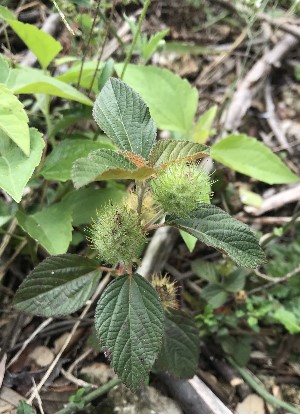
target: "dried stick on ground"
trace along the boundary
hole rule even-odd
[[[171,227],[162,227],[157,229],[148,246],[145,254],[143,258],[142,264],[139,268],[137,272],[148,280],[151,278],[152,274],[156,272],[160,272],[163,268],[169,257],[171,253],[175,243],[178,236],[178,231]]]
[[[282,149],[286,149],[289,153],[290,154],[293,152],[289,145],[284,133],[281,127],[281,125],[279,121],[276,116],[275,110],[275,106],[272,99],[271,83],[270,83],[269,79],[268,79],[265,86],[265,99],[266,107],[267,115],[266,113],[267,118],[266,118],[269,125],[273,133],[280,145],[281,145]]]
[[[166,374],[161,374],[160,379],[164,382],[173,398],[177,400],[186,413],[191,414],[233,414],[212,392],[205,384],[205,383],[196,376],[189,380],[182,380],[174,378]]]
[[[256,216],[261,215],[268,211],[272,210],[277,209],[289,203],[296,202],[300,200],[300,183],[287,190],[282,191],[270,197],[265,199],[262,204],[259,208],[250,207],[250,206],[245,207],[245,211]]]
[[[300,38],[297,38],[289,34],[287,34],[277,43],[273,49],[265,53],[254,65],[247,74],[244,79],[242,79],[235,93],[234,94],[230,105],[225,116],[224,128],[228,131],[232,131],[238,129],[242,119],[251,105],[252,100],[256,94],[259,88],[259,82],[269,75],[273,65],[278,64],[288,52],[294,48],[300,42]]]

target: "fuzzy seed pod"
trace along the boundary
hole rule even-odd
[[[141,256],[145,242],[146,236],[141,227],[138,214],[130,209],[125,205],[121,206],[107,205],[103,211],[97,213],[97,218],[92,224],[89,239],[92,245],[99,253],[99,257],[108,264],[115,265],[120,262],[126,264],[130,264]]]
[[[176,301],[176,291],[175,282],[170,282],[170,281],[169,277],[165,275],[164,277],[158,274],[154,274],[152,277],[151,283],[154,288],[159,296],[161,300],[164,309],[173,308],[177,308],[178,306],[177,302]]]
[[[187,165],[185,164],[173,164],[155,178],[150,183],[154,199],[161,207],[165,213],[173,214],[178,216],[183,217],[192,211],[196,207],[197,203],[210,203],[211,191],[211,184],[209,175],[204,170],[199,168],[196,164]]]

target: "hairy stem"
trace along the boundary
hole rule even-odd
[[[141,215],[142,209],[144,196],[146,189],[146,187],[145,182],[140,182],[142,183],[136,182],[137,198],[138,196],[137,205],[137,212],[140,217]]]
[[[89,33],[87,43],[85,46],[84,50],[85,50],[82,58],[81,63],[79,75],[77,82],[77,89],[80,85],[80,83],[83,71],[84,64],[86,59],[93,32],[96,24],[97,14],[98,16],[98,11],[100,6],[101,0],[98,0],[96,5],[95,12],[93,19],[92,25]]]
[[[241,367],[237,364],[235,362],[232,358],[229,358],[230,364],[238,371],[241,376],[253,389],[256,393],[262,397],[265,401],[273,406],[282,408],[288,412],[292,414],[300,414],[300,410],[290,404],[276,398],[267,391],[265,390],[263,386],[259,384],[256,378],[247,370]]]
[[[117,385],[121,383],[121,382],[118,378],[114,378],[108,382],[97,389],[93,391],[82,397],[81,401],[87,404],[107,393],[108,391]],[[63,409],[57,412],[56,414],[72,414],[82,409],[78,404],[74,403],[70,403]]]
[[[146,0],[143,7],[141,15],[139,19],[136,32],[132,41],[131,46],[126,57],[122,72],[120,78],[122,80],[124,76],[126,69],[130,60],[140,32],[142,24],[146,15],[149,5],[150,7],[151,0]]]

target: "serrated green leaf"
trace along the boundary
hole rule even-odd
[[[116,188],[108,189],[83,188],[81,189],[72,191],[67,194],[63,199],[61,203],[63,203],[66,209],[72,210],[73,226],[78,226],[82,224],[86,224],[91,223],[92,219],[96,219],[96,210],[102,211],[100,210],[111,201],[115,204],[121,201],[125,194],[125,191],[122,191]],[[1,216],[0,218],[0,224],[1,222]]]
[[[27,23],[23,23],[19,21],[10,19],[6,19],[7,22],[18,36],[19,36],[29,49],[33,52],[44,69],[45,69],[54,58],[62,49],[62,45],[49,34],[39,29],[35,26]]]
[[[119,179],[144,179],[152,175],[154,171],[151,167],[145,166],[138,168],[127,157],[120,153],[109,149],[100,149],[90,153],[87,157],[81,158],[74,162],[71,175],[76,189],[96,180]]]
[[[9,64],[8,63],[4,58],[4,56],[0,54],[0,84],[3,83],[5,83],[8,77],[10,70]]]
[[[204,243],[217,249],[226,254],[236,262],[240,266],[254,268],[264,262],[265,257],[263,252],[256,237],[249,227],[235,219],[219,208],[209,204],[200,203],[195,210],[191,212],[189,217],[185,218],[175,218],[168,216],[166,218],[166,223],[174,226],[191,234]]]
[[[30,154],[28,158],[12,141],[9,141],[7,146],[4,149],[3,144],[6,136],[1,136],[0,163],[0,185],[16,202],[20,202],[22,197],[23,191],[35,168],[39,164],[42,154],[44,143],[42,136],[37,130],[30,128]]]
[[[186,315],[180,310],[172,309],[165,313],[165,331],[161,350],[156,364],[160,368],[170,373],[176,377],[183,378],[191,378],[194,374],[198,364],[199,348],[199,337],[197,329],[192,319]]]
[[[219,283],[219,279],[217,273],[216,268],[214,264],[201,259],[198,259],[191,262],[191,267],[193,272],[199,277],[211,283],[215,283],[215,284]]]
[[[3,85],[0,85],[0,129],[13,140],[24,153],[24,154],[28,156],[30,151],[30,137],[28,124],[29,120],[22,104],[14,94]]]
[[[148,379],[149,373],[154,363],[160,349],[163,332],[164,313],[160,300],[155,290],[150,283],[145,280],[142,276],[135,274],[130,276],[127,275],[116,278],[106,289],[97,305],[95,316],[96,331],[102,345],[107,348],[112,352],[112,365],[115,371],[126,386],[134,390]]]
[[[90,297],[102,273],[97,269],[98,265],[97,261],[76,255],[67,254],[63,255],[49,257],[36,267],[21,284],[15,296],[14,301],[15,307],[19,310],[31,314],[44,316],[46,317],[68,315],[78,310]]]
[[[165,140],[157,141],[153,147],[149,156],[149,164],[156,168],[160,167],[165,168],[169,164],[176,162],[180,162],[198,159],[209,155],[209,149],[206,145],[184,141]]]
[[[220,340],[221,345],[225,353],[232,355],[233,359],[241,366],[246,365],[250,358],[251,350],[251,341],[252,343],[251,337],[238,335],[240,336],[237,339],[232,336],[221,337]]]
[[[244,269],[238,269],[230,274],[229,276],[225,278],[224,283],[224,288],[229,292],[236,292],[243,289],[245,285],[246,279],[250,272]]]
[[[297,177],[267,146],[253,138],[243,134],[238,135],[230,135],[215,144],[211,147],[211,157],[217,161],[241,173],[249,176],[266,183],[271,184],[291,183],[300,181],[300,177]]]
[[[22,401],[19,401],[16,414],[36,414],[36,411],[31,405],[27,404],[25,400],[20,400]]]
[[[17,212],[16,217],[20,226],[34,239],[38,242],[52,255],[66,253],[67,250],[72,238],[72,214],[71,210],[67,210],[62,203],[57,203],[38,212],[31,215],[28,215],[21,211]]]
[[[91,100],[73,87],[53,77],[44,74],[41,70],[29,68],[21,68],[19,69],[12,69],[6,81],[6,87],[16,94],[36,94],[41,93],[60,97],[72,100],[91,106],[93,105]]]
[[[277,309],[273,316],[274,319],[282,324],[290,334],[296,334],[300,332],[300,326],[299,322],[293,312],[289,311],[282,306],[278,309]]]
[[[73,162],[80,158],[88,156],[89,153],[93,151],[103,147],[102,143],[97,141],[93,141],[86,139],[74,139],[70,140],[64,140],[59,144],[55,146],[53,151],[48,155],[39,173],[45,178],[51,180],[66,181],[71,179],[71,171]]]
[[[131,88],[123,82],[114,78],[110,78],[102,89],[95,102],[93,110],[93,116],[100,127],[107,135],[120,149],[138,154],[147,159],[151,149],[156,139],[156,127],[150,115],[148,108],[140,96]]]
[[[217,308],[223,305],[226,301],[228,297],[228,293],[224,290],[222,286],[214,284],[210,284],[204,288],[201,293],[201,297],[207,301],[213,308]]]
[[[187,80],[181,78],[169,70],[151,66],[140,66],[131,64],[127,66],[123,80],[126,82],[140,94],[149,107],[151,115],[159,128],[174,131],[179,131],[189,137],[197,107],[198,99],[198,93],[196,89],[191,86]],[[123,68],[123,64],[118,64],[114,66],[119,76],[120,76]]]
[[[194,142],[201,143],[205,143],[209,137],[209,136],[211,132],[212,124],[216,115],[217,111],[217,107],[218,106],[214,105],[202,115],[199,118],[194,128],[193,134],[192,135],[192,139]]]

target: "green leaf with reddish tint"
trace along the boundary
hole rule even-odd
[[[185,141],[161,140],[157,141],[153,147],[149,156],[149,164],[156,168],[160,167],[164,168],[170,164],[193,160],[205,157],[209,155],[209,149],[206,145]]]
[[[81,158],[74,162],[72,169],[72,179],[76,188],[79,188],[91,182],[99,180],[118,179],[133,179],[142,180],[147,178],[155,172],[153,168],[146,166],[138,167],[123,154],[109,149],[100,149],[90,153],[87,157]]]

